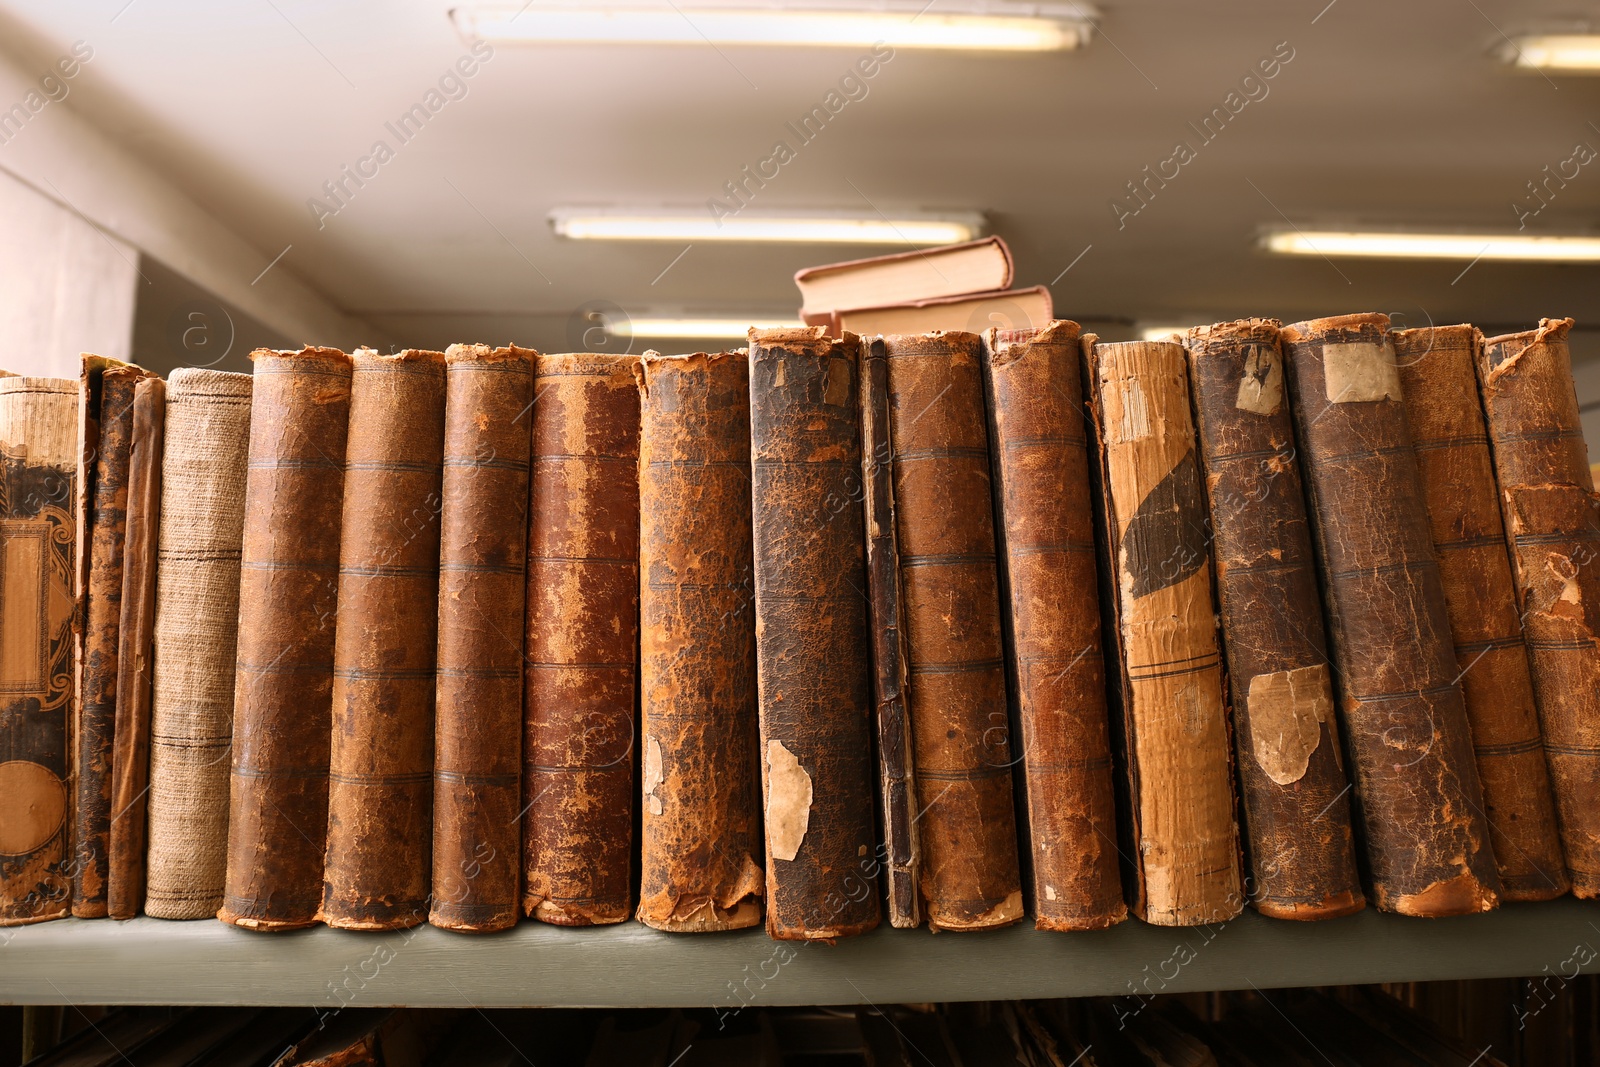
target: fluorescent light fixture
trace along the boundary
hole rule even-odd
[[[1569,33],[1518,36],[1501,49],[1501,56],[1507,62],[1519,68],[1549,71],[1600,73],[1600,34]]]
[[[1492,260],[1539,262],[1600,262],[1600,236],[1543,236],[1523,234],[1418,233],[1311,230],[1271,230],[1262,238],[1265,249],[1279,254],[1401,259]]]
[[[482,5],[453,9],[449,14],[467,37],[526,43],[591,43],[850,47],[863,49],[883,42],[894,48],[1014,51],[1054,51],[1074,49],[1088,43],[1095,11],[1077,4],[987,2],[967,5],[967,12],[934,12],[913,3],[887,3],[868,11],[816,2],[797,6],[763,6],[702,0],[680,4],[640,2],[618,4],[533,1],[525,4]]]
[[[606,324],[607,332],[618,337],[657,339],[746,339],[750,328],[798,327],[803,325],[796,321],[754,320],[750,317],[736,318],[714,317],[681,318],[641,318],[621,319]]]
[[[1185,335],[1192,324],[1183,325],[1160,325],[1140,328],[1140,338],[1145,341],[1166,341],[1172,339],[1174,334],[1181,338]]]
[[[760,215],[744,213],[716,218],[707,211],[689,213],[659,212],[630,213],[559,208],[551,213],[550,221],[557,235],[582,240],[646,240],[684,242],[736,241],[900,245],[935,245],[967,242],[982,232],[983,218],[975,214],[935,216],[904,215],[900,217],[833,215]]]

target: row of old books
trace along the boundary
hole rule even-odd
[[[777,939],[838,939],[879,925],[981,930],[1032,917],[1044,929],[1222,922],[1249,904],[1275,918],[1324,919],[1364,907],[1429,916],[1485,911],[1501,901],[1600,894],[1596,610],[1600,532],[1565,344],[1570,319],[1486,342],[1470,325],[1390,332],[1384,315],[1355,315],[1285,326],[1259,318],[1197,329],[1172,341],[1103,343],[1063,320],[1035,330],[832,337],[825,327],[752,331],[748,350],[681,356],[540,355],[519,348],[256,352],[254,376],[180,370],[168,381],[90,356],[81,382],[0,378],[5,716],[0,723],[0,922],[103,916],[209,917],[261,931],[302,927],[504,929],[523,915],[567,926],[638,920],[665,931],[704,932],[762,924]]]

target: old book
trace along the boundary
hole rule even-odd
[[[72,380],[8,375],[0,379],[0,633],[0,832],[0,926],[19,925],[67,916],[71,905],[70,846],[70,716],[73,703],[73,581],[77,529],[76,510],[78,384]]]
[[[1393,334],[1397,370],[1419,470],[1431,535],[1438,563],[1483,796],[1485,818],[1505,900],[1543,900],[1563,895],[1569,888],[1526,648],[1475,370],[1482,336],[1470,325],[1400,330]]]
[[[88,485],[87,527],[81,542],[85,556],[82,592],[83,649],[79,696],[74,725],[75,794],[73,808],[73,840],[77,854],[73,866],[73,915],[82,919],[106,916],[112,774],[118,668],[118,628],[120,623],[134,393],[138,382],[150,374],[141,367],[84,357],[85,392],[95,409],[88,425],[95,437],[81,441],[80,481]]]
[[[525,679],[524,816],[525,913],[556,925],[594,925],[624,922],[632,913],[637,751],[639,560],[639,454],[640,392],[634,374],[636,355],[577,354],[540,355],[536,358],[530,505]]]
[[[432,893],[429,920],[434,926],[475,932],[505,929],[517,920],[521,836],[522,628],[524,611],[533,352],[512,346],[453,345],[446,351],[446,387],[440,525],[435,751],[433,768]]]
[[[439,352],[409,349],[391,355],[364,348],[354,352],[340,545],[329,764],[328,825],[321,921],[338,928],[379,930],[409,927],[427,920],[429,910],[440,552],[440,521],[445,401],[445,357]]]
[[[1090,333],[1081,342],[1097,441],[1107,570],[1114,592],[1106,604],[1116,663],[1110,672],[1128,800],[1126,834],[1131,866],[1130,902],[1135,915],[1155,925],[1182,926],[1216,923],[1237,915],[1245,904],[1221,663],[1213,603],[1204,491],[1198,464],[1184,349],[1174,342],[1101,343]]]
[[[1280,332],[1327,611],[1346,746],[1352,765],[1356,819],[1363,829],[1371,901],[1382,910],[1425,917],[1486,911],[1498,905],[1498,884],[1451,637],[1447,610],[1385,315],[1361,314],[1296,323]]]
[[[169,374],[161,490],[152,689],[146,914],[165,919],[210,918],[222,907],[227,858],[229,752],[232,744],[237,626],[239,622],[240,564],[251,412],[252,375],[197,368],[179,368]]]
[[[1052,300],[1047,287],[1039,286],[1026,289],[989,292],[919,301],[887,306],[833,312],[823,324],[833,336],[852,331],[863,336],[925,333],[940,331],[962,331],[976,333],[992,328],[1019,330],[1045,327],[1053,318]]]
[[[636,371],[640,391],[639,490],[640,494],[641,894],[637,918],[653,928],[679,932],[711,932],[752,926],[762,922],[764,886],[760,813],[751,523],[748,362],[744,352],[666,356],[646,351]]]
[[[1116,847],[1117,834],[1101,640],[1086,422],[1078,364],[1079,326],[1058,320],[1039,330],[986,333],[985,373],[990,402],[1003,598],[1011,651],[1007,661],[1021,736],[1015,769],[1021,774],[1031,858],[1032,909],[1038,929],[1073,930],[1107,927],[1126,919]]]
[[[1276,320],[1247,319],[1191,329],[1187,335],[1188,366],[1210,522],[1216,584],[1232,701],[1234,746],[1253,884],[1249,901],[1262,913],[1279,919],[1323,919],[1351,913],[1365,906],[1356,861],[1345,770],[1302,477],[1296,452]]]
[[[908,703],[912,730],[921,852],[920,895],[929,926],[937,930],[975,930],[1007,925],[1024,917],[1013,796],[989,457],[981,373],[982,341],[975,333],[954,332],[887,337],[885,342],[899,562],[907,640]]]
[[[327,815],[332,682],[341,523],[352,371],[350,357],[337,349],[307,348],[297,351],[255,350],[247,467],[244,494],[225,891],[219,919],[256,930],[290,929],[314,924],[322,898]]]
[[[842,309],[886,306],[915,301],[1008,289],[1013,277],[1012,256],[1006,243],[996,235],[977,240],[935,248],[909,251],[808,268],[795,273],[795,282],[802,296],[802,316],[809,325],[825,325],[830,312]]]
[[[878,817],[882,840],[878,850],[879,872],[891,925],[904,929],[921,924],[921,909],[917,886],[920,869],[920,850],[913,763],[913,741],[907,704],[908,664],[895,523],[892,450],[886,349],[882,337],[863,343],[860,383],[862,450],[862,497],[865,531],[866,584],[869,613],[870,662],[872,667],[874,755],[876,760]]]
[[[118,631],[118,669],[112,761],[107,906],[110,918],[131,919],[141,912],[144,898],[149,774],[152,650],[155,610],[156,551],[161,497],[161,471],[167,383],[155,376],[137,382],[132,410],[122,597]]]
[[[770,936],[784,940],[831,939],[863,933],[879,923],[870,708],[871,692],[861,479],[858,337],[830,338],[820,326],[799,329],[751,330],[749,337],[749,400],[758,701],[767,862],[766,927]]]
[[[1571,370],[1568,336],[1572,319],[1543,319],[1536,330],[1492,338],[1484,343],[1477,366],[1513,571],[1558,818],[1573,894],[1583,898],[1600,897],[1600,806],[1595,803],[1595,783],[1600,780],[1600,626],[1600,505],[1594,493]]]

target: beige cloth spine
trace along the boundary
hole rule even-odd
[[[169,379],[159,543],[150,762],[149,839],[145,913],[165,919],[210,918],[222,905],[225,876],[241,545],[252,382],[250,374],[186,368],[173,371]]]

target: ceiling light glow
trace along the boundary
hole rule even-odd
[[[741,214],[714,218],[709,212],[681,213],[633,213],[558,209],[549,216],[556,234],[572,239],[693,242],[733,241],[754,242],[789,242],[914,246],[962,243],[979,235],[983,219],[977,215],[873,217]]]
[[[1522,36],[1514,39],[1502,51],[1502,57],[1514,66],[1528,69],[1552,71],[1600,73],[1600,34],[1545,34]]]
[[[797,328],[803,324],[796,321],[765,320],[756,321],[749,318],[702,317],[698,318],[642,318],[620,319],[606,324],[607,332],[619,337],[655,339],[746,339],[750,329]]]
[[[1400,259],[1492,260],[1538,262],[1600,262],[1600,236],[1557,236],[1486,234],[1276,230],[1267,232],[1262,242],[1267,250],[1278,254]]]

